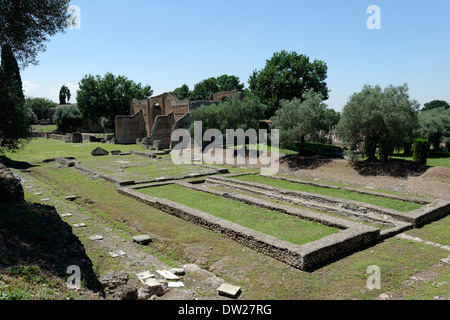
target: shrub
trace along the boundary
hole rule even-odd
[[[74,105],[69,105],[71,106],[58,107],[55,112],[54,118],[54,122],[56,123],[58,130],[64,133],[68,133],[76,131],[78,127],[82,125],[83,119],[80,111],[78,107]]]
[[[427,153],[429,149],[429,141],[426,139],[415,139],[414,141],[414,145],[413,160],[422,164],[426,165],[427,161]]]

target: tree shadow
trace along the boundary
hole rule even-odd
[[[0,163],[2,163],[6,166],[10,168],[21,170],[28,169],[29,169],[36,166],[26,162],[20,161],[16,161],[11,159],[7,157],[2,155],[1,157],[0,155]]]
[[[290,169],[294,170],[303,169],[315,169],[330,162],[335,159],[339,159],[342,157],[334,157],[319,155],[305,156],[301,156],[297,154],[293,155],[289,155],[283,156],[280,160],[280,164],[287,165]]]
[[[92,267],[92,263],[79,239],[73,234],[71,226],[62,221],[54,207],[21,201],[0,204],[0,270],[4,269],[10,272],[22,272],[19,270],[29,270],[30,266],[34,268],[38,267],[39,272],[49,277],[58,277],[65,280],[70,276],[67,272],[69,266],[79,266],[81,273],[81,280],[84,287],[94,292],[102,293],[102,287]]]
[[[361,161],[356,162],[352,163],[352,167],[361,175],[366,176],[387,176],[401,178],[406,178],[412,176],[419,176],[425,173],[430,167],[413,161],[408,160],[394,159],[390,159],[392,160],[382,162],[382,161],[377,162]]]

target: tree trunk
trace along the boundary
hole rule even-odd
[[[300,139],[300,144],[299,155],[304,155],[305,153],[305,137],[303,134]]]

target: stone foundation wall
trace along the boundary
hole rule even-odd
[[[343,227],[347,226],[348,228],[338,233],[304,245],[296,245],[276,238],[255,230],[247,228],[232,222],[216,217],[212,215],[169,200],[156,198],[140,193],[137,189],[151,186],[156,187],[167,183],[160,184],[144,185],[117,189],[119,193],[129,196],[165,212],[222,234],[257,251],[261,252],[301,270],[311,271],[336,258],[352,252],[377,241],[378,241],[380,233],[379,229],[357,224],[350,222],[330,217],[334,222]]]

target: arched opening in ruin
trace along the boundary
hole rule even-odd
[[[152,118],[152,122],[153,124],[157,116],[161,115],[163,114],[162,109],[162,108],[159,103],[156,103],[153,107]]]

